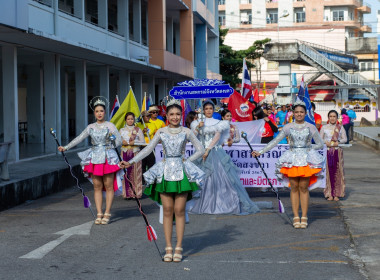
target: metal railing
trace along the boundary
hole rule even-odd
[[[299,43],[299,51],[328,72],[341,81],[345,84],[350,85],[371,85],[372,83],[364,78],[358,73],[350,74],[337,65],[333,62],[312,48],[312,47],[300,42]],[[377,96],[377,92],[372,88],[365,88],[372,96]]]

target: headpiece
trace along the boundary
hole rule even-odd
[[[202,107],[203,107],[208,104],[212,105],[213,109],[215,109],[215,105],[213,101],[209,99],[207,99],[203,101]]]
[[[172,105],[176,105],[181,106],[181,102],[179,100],[172,98],[174,99],[172,99],[165,105],[168,107]]]
[[[293,107],[299,106],[300,105],[306,107],[306,106],[305,102],[301,101],[302,100],[297,99],[293,105]]]
[[[101,105],[105,107],[106,108],[108,108],[109,104],[109,102],[105,97],[101,96],[94,96],[89,103],[89,107],[94,111],[95,107],[99,105]]]

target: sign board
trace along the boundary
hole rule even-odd
[[[197,80],[187,81],[179,83],[170,90],[169,95],[176,99],[200,99],[221,98],[225,98],[230,96],[234,91],[232,87],[224,82],[225,81],[204,79],[202,80]]]

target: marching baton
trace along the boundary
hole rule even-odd
[[[138,206],[138,209],[142,216],[145,222],[147,229],[147,236],[149,241],[154,241],[154,243],[160,256],[161,260],[163,260],[163,257],[160,251],[156,242],[157,238],[157,235],[154,229],[149,223],[147,217],[142,208],[141,202],[140,201],[137,197],[133,184],[129,179],[126,171],[123,167],[124,177],[131,185],[131,188],[135,197],[134,197],[136,202]],[[122,159],[118,150],[115,143],[116,137],[112,133],[109,137],[110,141],[111,141],[115,151],[116,152],[120,162],[122,161]]]
[[[72,167],[68,161],[66,156],[64,152],[62,151],[61,150],[62,157],[63,155],[64,160],[68,166],[72,177],[76,180],[76,185],[82,195],[84,203],[84,207],[89,209],[94,218],[96,218],[94,213],[91,207],[91,203],[89,199],[85,194],[83,189],[80,185],[79,180],[75,175],[73,172]],[[51,134],[54,138],[58,147],[61,146],[58,140],[56,135],[56,131],[52,128],[51,127],[50,132]]]
[[[280,214],[281,213],[285,213],[291,223],[291,220],[285,209],[283,204],[279,196],[278,191],[278,190],[274,188],[272,184],[258,158],[256,157],[258,156],[254,156],[257,162],[266,178],[269,183],[271,189],[275,194],[278,200],[278,205]],[[241,137],[245,140],[249,147],[252,153],[254,151],[252,147],[247,138],[247,133],[246,133],[242,131],[241,133]]]

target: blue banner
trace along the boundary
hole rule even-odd
[[[221,98],[225,98],[230,96],[234,91],[232,87],[228,84],[224,84],[224,81],[216,80],[210,80],[207,79],[203,80],[199,80],[187,81],[179,83],[170,90],[169,95],[176,99],[198,99]]]
[[[350,64],[354,64],[354,62],[353,58],[346,56],[339,55],[326,52],[325,51],[317,50],[319,53],[323,55],[330,60],[337,62]]]

